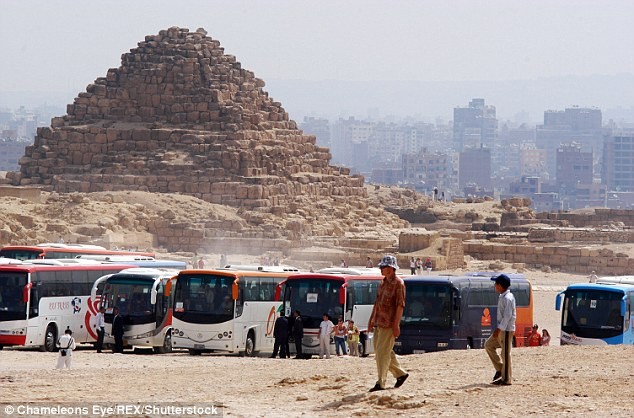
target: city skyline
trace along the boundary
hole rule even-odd
[[[633,39],[634,31],[628,21],[634,10],[634,5],[624,1],[601,3],[587,1],[520,4],[501,1],[405,1],[323,2],[313,4],[284,1],[269,3],[246,1],[224,2],[195,0],[176,10],[172,3],[160,1],[109,2],[108,7],[98,7],[96,2],[81,3],[7,0],[0,18],[0,33],[7,41],[0,76],[0,106],[25,104],[29,94],[50,99],[44,103],[64,106],[98,77],[105,76],[107,69],[120,66],[120,56],[146,37],[170,26],[204,28],[244,65],[268,83],[266,89],[297,121],[307,114],[362,115],[370,108],[380,108],[384,115],[447,117],[455,107],[474,97],[484,97],[497,107],[502,119],[527,110],[534,121],[539,121],[544,110],[575,105],[633,109],[634,58],[620,47],[624,39]]]

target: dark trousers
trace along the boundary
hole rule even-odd
[[[279,350],[279,354],[280,358],[285,358],[290,356],[288,339],[276,338],[275,339],[274,344],[274,348],[273,353],[271,357],[273,358],[277,356]]]
[[[296,357],[302,357],[302,337],[297,337],[296,335],[295,340]]]
[[[105,332],[104,328],[99,328],[97,331],[98,336],[96,345],[97,353],[101,353],[102,351],[104,336]]]
[[[116,335],[114,336],[115,342],[115,347],[114,352],[117,353],[123,353],[123,335]]]

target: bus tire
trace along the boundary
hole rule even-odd
[[[245,348],[244,353],[246,357],[251,357],[255,356],[256,352],[255,351],[255,339],[253,331],[249,331],[247,338],[245,342]]]
[[[197,356],[202,354],[202,351],[200,350],[193,349],[189,349],[189,354],[193,356]]]
[[[41,348],[41,351],[53,352],[57,350],[57,327],[53,324],[49,324],[46,329],[44,342]]]
[[[165,335],[163,344],[162,346],[154,347],[154,352],[158,354],[172,353],[172,344],[171,333],[169,330]]]

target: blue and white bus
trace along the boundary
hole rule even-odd
[[[490,278],[495,274],[474,274],[466,276],[421,276],[405,277],[406,293],[406,301],[401,323],[401,333],[395,342],[394,351],[399,354],[413,354],[451,349],[483,348],[486,340],[494,331],[496,322],[498,295]],[[516,332],[514,340],[514,346],[524,346],[533,322],[533,301],[531,284],[522,274],[507,274],[511,279],[511,290],[516,300]]]
[[[634,334],[631,323],[631,317],[634,310],[634,281],[623,280],[617,277],[600,279],[595,283],[579,283],[570,285],[562,292],[557,295],[555,308],[562,311],[560,341],[562,345],[591,345],[634,344]]]

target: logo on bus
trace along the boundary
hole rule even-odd
[[[77,297],[75,297],[71,302],[72,307],[73,305],[73,314],[77,313],[81,311],[81,298]]]
[[[491,325],[491,318],[490,311],[488,308],[484,308],[481,319],[481,326],[484,327],[490,327]]]

